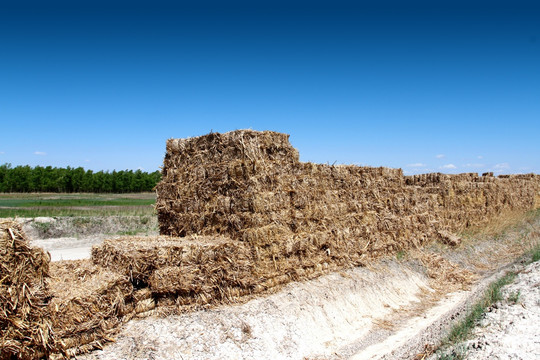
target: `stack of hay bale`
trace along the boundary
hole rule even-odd
[[[539,190],[539,177],[533,174],[508,176],[504,175],[495,178],[492,173],[486,173],[481,176],[475,173],[451,175],[437,173],[433,174],[424,174],[405,177],[405,181],[409,188],[416,188],[421,194],[436,194],[432,202],[440,204],[431,209],[431,213],[438,219],[440,226],[448,230],[456,232],[472,226],[480,226],[503,214],[515,211],[524,211],[536,208],[535,199]],[[424,201],[429,201],[428,197]]]
[[[222,134],[215,133],[196,138],[168,140],[162,180],[157,187],[158,196],[156,207],[158,214],[161,234],[179,236],[195,234],[212,236],[225,235],[256,247],[258,252],[276,258],[287,256],[293,245],[312,252],[318,248],[331,253],[334,261],[354,264],[366,252],[376,255],[418,245],[444,231],[456,232],[468,226],[480,225],[507,211],[532,209],[538,188],[537,177],[526,176],[505,178],[494,178],[491,173],[481,177],[473,173],[456,175],[432,174],[405,177],[400,169],[321,165],[300,162],[297,151],[288,143],[288,135],[267,131],[240,130]]]
[[[163,173],[164,180],[157,185],[158,199],[157,206],[160,232],[167,235],[182,236],[193,234],[226,234],[235,237],[239,230],[248,228],[264,226],[269,223],[257,209],[263,207],[266,212],[267,203],[257,203],[266,199],[258,194],[268,195],[276,189],[286,193],[278,193],[268,199],[274,207],[273,211],[274,217],[285,216],[282,212],[289,204],[279,204],[279,200],[289,202],[286,184],[288,179],[293,176],[293,166],[298,163],[298,152],[290,146],[287,135],[270,132],[240,131],[223,134],[213,133],[203,137],[188,139],[172,139],[167,142],[167,151],[164,162]]]
[[[300,162],[298,152],[288,143],[288,135],[267,131],[239,130],[223,134],[215,133],[195,138],[168,140],[162,180],[156,188],[158,195],[156,206],[161,234],[173,236],[226,236],[243,249],[251,251],[259,277],[281,279],[278,283],[315,276],[323,271],[362,264],[369,258],[421,245],[429,240],[438,239],[448,244],[457,244],[458,240],[452,234],[466,227],[481,225],[508,211],[525,211],[534,207],[539,188],[539,177],[532,175],[495,178],[489,173],[481,177],[473,173],[456,175],[432,174],[405,177],[400,169],[324,165]],[[191,263],[185,271],[194,271]],[[177,265],[181,273],[182,265]]]

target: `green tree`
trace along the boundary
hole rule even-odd
[[[27,165],[14,167],[10,164],[2,164],[0,168],[0,192],[94,192],[109,193],[113,192],[124,193],[131,192],[152,191],[161,178],[161,173],[157,171],[149,173],[138,170],[125,170],[109,172],[99,171],[95,173],[91,170],[85,171],[83,167],[74,168],[70,167],[64,168],[37,166],[33,168]]]

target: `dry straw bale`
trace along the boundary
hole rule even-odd
[[[155,270],[171,266],[180,266],[194,264],[207,264],[211,262],[218,262],[238,263],[249,260],[253,255],[252,249],[241,246],[237,243],[223,237],[213,237],[195,236],[183,238],[177,238],[162,236],[155,237],[125,237],[114,239],[106,239],[102,244],[92,247],[92,258],[95,264],[114,270],[129,277],[134,283],[145,285]]]
[[[245,226],[244,220],[250,221],[249,217],[242,216],[245,212],[252,213],[255,208],[261,208],[266,200],[259,195],[269,191],[281,182],[279,169],[271,165],[276,162],[285,165],[298,163],[298,152],[288,143],[288,135],[271,132],[239,131],[222,134],[215,133],[202,137],[187,139],[172,139],[167,142],[167,153],[164,161],[163,176],[166,180],[158,183],[158,199],[156,205],[161,232],[168,235],[181,236],[192,234],[232,234]],[[287,202],[286,197],[281,196],[281,201]],[[213,229],[210,233],[204,229]]]
[[[79,260],[77,261],[64,261],[51,263],[51,277],[48,281],[52,297],[49,306],[52,322],[52,327],[64,351],[79,352],[82,346],[95,342],[97,347],[109,339],[116,329],[126,311],[127,304],[132,301],[133,287],[127,277],[92,264],[89,260]]]
[[[154,292],[161,295],[172,295],[175,297],[181,297],[184,304],[199,304],[231,302],[243,295],[249,294],[259,281],[254,275],[252,262],[243,266],[222,263],[220,264],[205,264],[182,266],[172,266],[156,270],[152,275],[149,281],[150,288]]]
[[[49,256],[41,249],[30,247],[21,226],[16,222],[3,219],[0,223],[0,302],[1,306],[0,319],[0,359],[32,359],[39,358],[55,350],[55,342],[53,338],[46,308],[48,294],[45,281],[49,271]]]
[[[118,274],[94,265],[89,261],[72,261],[50,262],[50,256],[41,249],[30,247],[21,226],[14,221],[0,221],[0,297],[2,308],[0,315],[0,359],[11,359],[16,358],[27,359],[68,357],[100,347],[105,342],[110,341],[120,322],[137,312],[137,302],[147,301],[148,295],[141,292],[133,293],[133,286],[125,275]]]

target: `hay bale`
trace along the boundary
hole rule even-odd
[[[127,305],[133,301],[133,287],[126,276],[118,274],[94,265],[88,260],[78,260],[74,261],[64,261],[51,263],[51,277],[48,281],[52,296],[48,307],[52,320],[52,327],[65,352],[96,341],[106,342],[122,321],[122,317],[126,312]]]
[[[252,249],[223,237],[211,237],[195,236],[183,238],[177,238],[162,236],[154,237],[125,237],[114,239],[106,239],[103,243],[92,248],[92,259],[95,264],[118,272],[130,278],[132,282],[138,285],[146,285],[148,280],[155,270],[170,266],[180,266],[192,264],[202,264],[226,262],[231,263],[240,263],[244,261],[250,261],[254,254]]]
[[[242,130],[223,134],[213,133],[203,137],[184,139],[171,139],[167,141],[167,149],[162,174],[163,180],[157,186],[158,197],[156,204],[161,235],[182,236],[193,234],[204,234],[209,235],[224,234],[234,238],[238,230],[247,226],[238,216],[228,216],[228,214],[240,214],[244,212],[268,211],[265,204],[275,203],[276,210],[290,202],[283,191],[275,197],[279,202],[273,201],[272,189],[283,182],[279,177],[284,174],[281,167],[293,167],[299,163],[297,150],[292,147],[288,141],[288,135],[268,131],[262,132]]]
[[[212,262],[207,264],[203,264],[183,266],[171,266],[156,270],[149,279],[149,285],[152,292],[161,295],[180,297],[183,304],[195,304],[202,305],[210,303],[214,303],[233,302],[240,297],[251,293],[253,289],[260,281],[253,268],[254,263],[250,262],[241,266],[233,264],[229,262]]]
[[[133,287],[127,277],[94,265],[88,260],[80,260],[76,261],[64,261],[51,263],[51,277],[49,281],[49,287],[53,296],[49,304],[49,308],[54,319],[52,324],[56,334],[61,338],[80,333],[97,333],[110,330],[111,324],[119,321],[119,316],[123,313],[127,302],[132,300]]]
[[[57,348],[51,330],[49,317],[46,310],[46,306],[48,295],[45,280],[48,275],[50,256],[41,249],[30,247],[20,224],[14,221],[2,220],[0,224],[0,302],[2,311],[0,311],[0,358],[5,359],[19,358],[24,359],[35,359],[45,356]]]

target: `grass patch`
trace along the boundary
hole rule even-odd
[[[443,339],[442,344],[437,351],[437,359],[445,360],[456,359],[465,359],[466,352],[466,348],[459,344],[467,340],[474,328],[476,327],[488,308],[497,302],[504,299],[501,291],[502,287],[513,282],[517,275],[517,272],[510,272],[490,285],[480,300],[471,307],[464,319],[454,325],[447,337]],[[526,263],[536,262],[540,260],[540,243],[529,252],[531,260]],[[521,295],[520,291],[509,294],[506,300],[510,303],[517,303]],[[538,216],[538,211],[535,211],[535,216]]]
[[[406,252],[403,250],[399,250],[396,254],[396,258],[398,261],[402,261],[405,257],[406,256]]]
[[[455,350],[454,350],[450,353],[445,353],[438,355],[437,359],[440,360],[463,360],[465,359],[466,351],[463,347],[461,347]]]
[[[466,340],[472,330],[476,326],[488,307],[492,306],[495,303],[503,299],[501,291],[502,287],[512,282],[515,278],[516,274],[511,272],[490,285],[486,291],[482,299],[475,304],[464,319],[453,327],[449,335],[443,342],[443,344],[452,344]]]
[[[23,199],[0,199],[0,207],[15,207],[19,208],[40,207],[77,207],[100,206],[125,206],[148,205],[156,204],[154,199],[132,199],[126,198],[110,199],[88,198],[80,198],[78,199],[41,199],[37,200]]]
[[[526,223],[532,224],[531,223],[540,216],[540,208],[525,212],[525,213],[519,211],[502,214],[486,224],[479,227],[471,227],[465,229],[458,234],[461,237],[467,239],[475,239],[488,237],[498,239],[503,238],[508,232],[521,227]]]
[[[510,304],[511,303],[515,304],[519,302],[519,298],[520,298],[521,293],[519,290],[515,292],[513,292],[508,296],[507,300]]]
[[[155,193],[125,194],[38,194],[0,194],[0,218],[13,217],[46,217],[69,216],[119,216],[123,215],[132,216],[138,216],[153,215],[156,198]]]
[[[53,224],[49,222],[45,222],[41,223],[40,222],[37,222],[33,223],[33,225],[34,229],[35,228],[42,233],[46,233],[52,228]]]
[[[536,262],[540,260],[540,245],[537,245],[532,251],[532,262]]]
[[[44,217],[76,217],[99,216],[145,216],[154,214],[154,210],[152,206],[144,207],[132,207],[126,206],[113,209],[109,208],[98,208],[98,207],[87,209],[61,208],[63,209],[55,208],[23,209],[0,209],[0,218],[10,218],[23,217],[27,218]]]
[[[504,300],[501,291],[502,287],[512,282],[517,275],[513,272],[509,272],[504,276],[490,285],[480,300],[471,307],[464,319],[454,325],[448,335],[443,341],[437,352],[437,359],[464,359],[466,354],[466,349],[462,346],[456,345],[467,340],[473,329],[476,327],[488,308],[498,301]],[[451,352],[444,351],[451,348]]]
[[[145,232],[142,230],[128,230],[124,231],[120,231],[116,233],[117,235],[124,236],[133,236]]]

